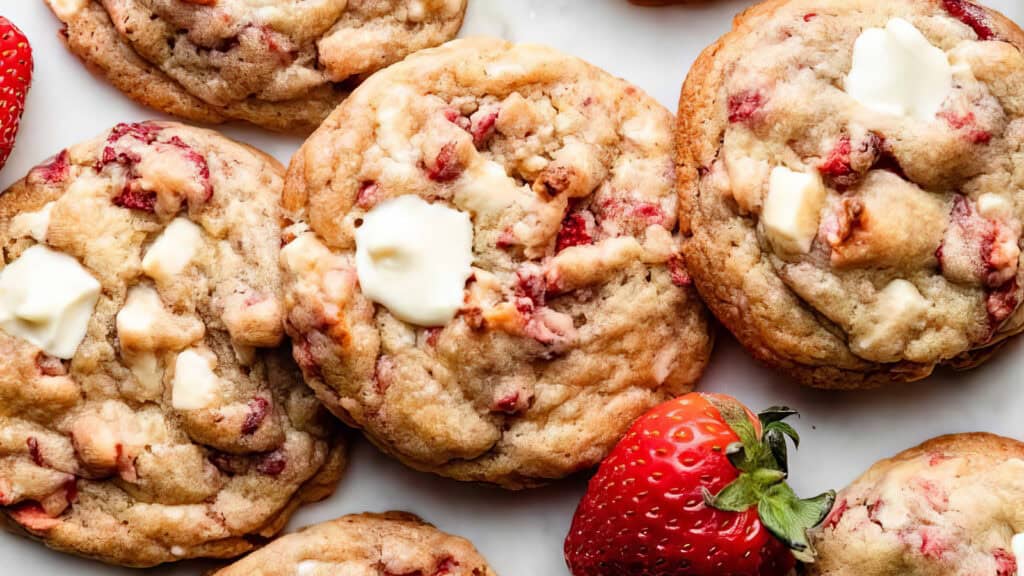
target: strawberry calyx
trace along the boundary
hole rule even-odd
[[[733,399],[715,397],[709,400],[740,439],[726,448],[726,454],[730,462],[741,474],[715,496],[705,489],[703,494],[706,505],[719,510],[733,512],[744,512],[756,507],[760,521],[773,536],[789,547],[794,557],[803,563],[813,563],[816,555],[807,535],[808,531],[823,522],[835,504],[836,492],[829,491],[810,499],[800,499],[786,482],[788,475],[787,437],[793,441],[795,447],[799,447],[799,436],[794,427],[783,421],[798,412],[786,407],[773,407],[759,414],[759,426],[755,425],[745,409]]]

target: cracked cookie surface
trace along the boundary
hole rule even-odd
[[[293,159],[285,186],[284,206],[292,225],[286,231],[282,259],[286,280],[287,328],[295,343],[295,356],[317,394],[341,419],[362,429],[373,442],[412,467],[456,478],[519,488],[558,478],[599,463],[632,420],[659,402],[691,390],[707,362],[712,342],[706,319],[678,251],[677,200],[672,182],[672,114],[639,90],[590,65],[547,48],[486,39],[460,40],[416,55],[367,81],[328,119]],[[401,321],[360,292],[355,260],[355,232],[366,214],[388,199],[409,194],[471,215],[473,232],[473,268],[458,315],[444,326],[418,327]]]
[[[878,463],[838,495],[835,510],[813,536],[819,555],[817,563],[808,567],[808,574],[817,576],[968,576],[983,574],[1010,576],[1017,574],[1017,562],[1010,543],[1013,536],[1024,532],[1024,512],[1019,505],[1024,499],[1024,443],[988,434],[963,434],[937,438]]]
[[[47,0],[64,25],[68,47],[128,95],[151,107],[190,119],[208,122],[241,119],[279,131],[312,131],[358,81],[417,50],[439,44],[455,36],[461,25],[467,0],[170,0]]]
[[[331,576],[341,574],[357,576],[390,576],[415,574],[425,576],[495,576],[493,572],[471,543],[462,538],[444,533],[411,514],[396,512],[382,514],[363,514],[346,516],[336,520],[313,526],[283,537],[233,565],[216,572],[213,576]]]
[[[0,347],[0,508],[8,525],[57,549],[123,565],[148,566],[192,557],[236,557],[255,546],[249,538],[274,536],[298,505],[330,495],[344,467],[345,447],[329,416],[306,386],[283,345],[279,199],[284,168],[268,156],[211,132],[169,123],[120,124],[102,137],[68,148],[12,186],[0,199],[0,237],[3,247],[2,300],[11,300],[6,275],[44,252],[97,283],[97,297],[81,317],[83,330],[76,347],[58,357],[31,341],[40,330],[20,331],[41,317],[26,306],[13,308],[26,322],[19,324],[4,307]],[[57,274],[32,285],[49,295],[46,285],[71,282]]]
[[[677,137],[684,251],[697,286],[714,313],[756,357],[808,385],[831,388],[861,388],[923,378],[940,364],[967,367],[983,361],[991,350],[1024,327],[1020,260],[1024,150],[1024,107],[1019,95],[1024,87],[1024,33],[1001,15],[962,0],[833,1],[773,0],[751,8],[737,19],[734,30],[704,52],[691,72],[682,93]],[[880,110],[855,97],[854,53],[863,35],[880,34],[885,29],[903,39],[920,34],[911,57],[926,63],[938,53],[950,75],[950,88],[934,113],[899,114]]]

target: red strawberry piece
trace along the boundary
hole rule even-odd
[[[445,557],[439,564],[431,576],[444,576],[453,573],[454,569],[461,565],[451,557]]]
[[[120,207],[152,213],[155,211],[157,196],[155,192],[149,192],[142,190],[130,185],[126,185],[122,192],[112,200],[113,204]]]
[[[270,410],[271,403],[264,397],[256,397],[249,401],[247,407],[248,411],[242,425],[241,431],[243,435],[250,435],[256,432],[262,424]]]
[[[395,375],[395,363],[390,357],[382,355],[378,359],[375,365],[375,369],[373,377],[374,387],[378,394],[384,394],[392,383]]]
[[[475,146],[478,148],[482,147],[493,135],[495,131],[495,127],[499,112],[495,109],[493,110],[482,110],[473,115],[471,119],[470,133],[473,138]]]
[[[284,454],[279,451],[274,451],[260,456],[256,461],[256,468],[258,472],[265,475],[275,477],[281,474],[285,469],[287,464],[287,460]]]
[[[583,215],[579,213],[571,213],[566,216],[557,235],[556,246],[556,252],[560,252],[570,247],[582,245],[588,245],[593,243],[593,239],[588,229],[588,225],[587,221]]]
[[[967,0],[942,0],[943,7],[951,16],[959,20],[974,30],[980,40],[985,41],[995,39],[996,35],[990,24],[988,16],[985,10],[979,6]]]
[[[460,176],[464,170],[464,168],[456,156],[456,142],[449,142],[442,147],[435,158],[432,166],[428,166],[427,170],[427,174],[430,179],[437,182],[448,182],[454,180]]]
[[[824,523],[824,526],[829,529],[835,529],[841,521],[845,514],[849,510],[849,505],[847,501],[843,500],[836,506],[833,509],[829,516]]]
[[[35,464],[40,467],[45,467],[46,463],[41,452],[38,439],[34,437],[28,437],[26,441],[30,456]]]
[[[764,104],[764,96],[759,90],[748,90],[730,96],[728,100],[728,118],[730,123],[740,123],[749,121],[753,116],[761,110]]]
[[[174,136],[167,141],[168,144],[181,150],[185,158],[195,165],[197,174],[203,185],[203,189],[204,197],[197,199],[203,202],[207,201],[213,196],[213,187],[210,178],[210,172],[208,163],[205,157],[183,141],[178,136]]]
[[[32,169],[28,176],[29,180],[46,184],[58,184],[64,181],[68,177],[70,170],[69,155],[67,150],[63,150],[51,160]]]
[[[989,293],[986,299],[986,307],[992,329],[995,330],[1005,322],[1017,309],[1020,304],[1021,296],[1018,281],[1014,279],[1005,285]]]
[[[40,352],[36,358],[36,366],[40,373],[45,376],[61,376],[67,374],[67,368],[60,359],[50,356]]]
[[[819,164],[818,168],[821,173],[836,189],[843,190],[852,187],[859,183],[865,173],[873,167],[882,156],[884,141],[882,137],[872,132],[855,145],[849,136],[842,136],[828,155],[826,159]]]
[[[61,519],[49,516],[41,505],[35,502],[28,502],[15,507],[9,511],[11,518],[30,532],[41,533],[47,532],[55,528],[61,524]]]
[[[381,188],[376,182],[363,182],[357,195],[356,200],[356,206],[364,210],[368,210],[380,202],[381,196]]]
[[[798,441],[797,432],[782,420],[796,412],[785,408],[774,408],[762,413],[759,420],[730,396],[691,393],[658,406],[637,420],[599,468],[578,508],[565,544],[566,562],[575,576],[711,576],[782,576],[788,574],[798,560],[811,561],[815,555],[805,532],[825,520],[836,496],[830,492],[809,500],[800,500],[786,484],[786,436]]]
[[[692,285],[692,278],[686,269],[684,257],[680,254],[675,254],[667,261],[667,267],[669,271],[671,280],[676,286],[685,287]]]
[[[31,83],[33,70],[33,61],[31,48],[25,35],[12,23],[6,18],[0,16],[0,169],[4,166],[13,148],[25,104],[25,99]]]
[[[993,556],[995,560],[997,568],[996,576],[1015,576],[1017,573],[1017,560],[1013,553],[1005,549],[1000,548],[993,551]]]
[[[973,112],[959,113],[948,110],[943,110],[936,115],[946,121],[949,126],[955,130],[961,131],[965,139],[974,144],[986,144],[990,142],[992,138],[992,133],[978,127],[976,117]]]

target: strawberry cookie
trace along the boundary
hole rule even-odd
[[[64,34],[70,49],[133,99],[161,111],[197,121],[212,122],[239,119],[280,131],[312,131],[359,80],[417,50],[442,43],[459,32],[467,0],[46,0],[66,28]]]
[[[733,31],[703,53],[683,88],[677,139],[684,253],[697,287],[712,310],[756,357],[808,385],[829,388],[864,388],[927,377],[939,364],[970,368],[1024,327],[1020,305],[1024,281],[1020,264],[1024,178],[1024,33],[1003,16],[964,0],[770,0],[741,14]]]
[[[343,468],[345,453],[340,438],[282,347],[279,201],[283,170],[273,159],[213,133],[171,123],[121,124],[100,138],[68,148],[0,195],[0,239],[4,248],[0,290],[0,514],[10,526],[57,549],[123,565],[148,566],[194,557],[235,557],[254,547],[250,537],[272,537],[299,505],[329,495]]]
[[[492,570],[470,542],[462,538],[444,533],[411,514],[392,512],[383,514],[368,514],[352,515],[304,529],[297,533],[283,537],[235,564],[216,572],[211,576],[334,576],[338,575],[475,576],[495,576]]]
[[[1024,443],[987,434],[965,434],[938,438],[877,464],[840,494],[834,511],[813,538],[819,552],[819,561],[807,571],[811,576],[1013,576],[1024,573],[1024,447]]]
[[[284,205],[289,220],[282,257],[286,280],[287,327],[306,379],[335,414],[363,430],[377,445],[412,467],[463,480],[490,482],[513,488],[532,486],[597,464],[634,419],[660,401],[691,390],[707,362],[711,346],[708,326],[678,250],[671,114],[638,89],[590,65],[547,48],[472,38],[420,53],[368,80],[335,112],[294,157],[285,186]]]

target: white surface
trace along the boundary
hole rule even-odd
[[[794,460],[793,483],[798,492],[809,495],[830,487],[841,487],[876,460],[942,433],[981,430],[1024,437],[1024,394],[1021,389],[1024,343],[1014,341],[988,365],[965,375],[942,373],[924,382],[881,392],[842,394],[802,389],[756,366],[729,338],[723,335],[701,389],[730,392],[757,409],[781,402],[801,409],[804,418],[796,423],[805,440]],[[360,441],[354,449],[350,471],[333,499],[301,510],[289,529],[353,512],[402,509],[418,513],[441,527],[472,539],[503,576],[566,576],[561,554],[562,541],[586,480],[577,477],[546,488],[520,493],[462,484],[408,471]],[[712,6],[645,8],[631,6],[624,0],[471,0],[471,13],[463,33],[500,35],[513,40],[544,42],[586,59],[636,83],[674,110],[685,71],[702,48],[728,29],[731,16],[751,1],[719,0]],[[0,0],[0,12],[22,26],[34,46],[37,60],[36,76],[17,149],[0,176],[0,188],[11,183],[37,162],[78,141],[95,136],[118,122],[159,116],[137,106],[85,70],[57,41],[58,24],[38,0]],[[27,574],[125,575],[134,573],[52,553],[37,544],[0,533],[0,574],[15,576]],[[300,141],[234,125],[224,130],[230,135],[254,144],[286,161]],[[1024,21],[1024,5],[1017,0],[989,0],[991,4],[1019,22]],[[209,564],[193,563],[152,571],[164,575],[198,574]]]

